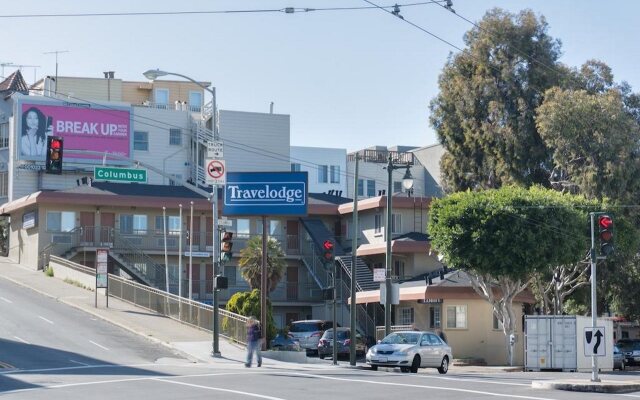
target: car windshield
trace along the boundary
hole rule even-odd
[[[303,332],[309,332],[320,331],[320,323],[316,322],[306,322],[302,323],[293,323],[290,328],[290,332],[298,333]]]
[[[623,342],[618,342],[617,345],[620,349],[620,350],[625,351],[640,350],[640,341],[627,341]]]
[[[338,330],[337,333],[337,338],[338,340],[342,340],[346,339],[350,337],[350,331],[344,331]],[[323,338],[328,339],[333,339],[333,330],[328,330],[324,332]]]
[[[417,344],[421,333],[412,333],[404,332],[402,333],[392,333],[385,337],[380,343],[387,344]]]

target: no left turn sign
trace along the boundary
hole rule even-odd
[[[211,159],[206,161],[206,184],[226,184],[226,171],[225,162],[226,161],[222,160]]]

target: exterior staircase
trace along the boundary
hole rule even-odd
[[[366,291],[379,289],[381,283],[373,281],[373,273],[366,263],[360,257],[356,257],[356,291]],[[352,256],[341,256],[335,258],[345,272],[348,279],[351,279],[351,274]]]

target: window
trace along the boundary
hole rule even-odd
[[[332,165],[331,167],[330,165],[330,182],[333,183],[340,183],[340,166],[336,165]]]
[[[328,181],[328,166],[326,165],[318,165],[318,183],[327,183]]]
[[[364,196],[364,180],[362,179],[358,179],[358,185],[357,192],[357,196]]]
[[[381,233],[381,222],[382,218],[381,214],[376,214],[374,217],[374,233],[379,234],[377,233]]]
[[[0,197],[7,197],[8,195],[8,172],[0,172]]]
[[[268,222],[268,226],[269,232],[268,230],[268,235],[271,236],[279,235],[281,232],[281,221],[277,220],[269,220]],[[262,225],[262,220],[257,220],[256,223],[256,230],[257,234],[261,235],[262,233],[263,226]]]
[[[180,231],[180,220],[179,216],[166,216],[167,224],[167,235],[179,235]],[[155,219],[156,234],[164,234],[163,216],[156,216]]]
[[[171,174],[171,176],[175,179],[170,179],[169,181],[169,185],[172,186],[180,186],[183,184],[181,183],[183,179],[181,174]]]
[[[401,214],[392,214],[391,228],[391,232],[394,233],[401,233],[402,231]]]
[[[414,309],[409,307],[403,307],[405,308],[400,308],[400,324],[403,325],[412,325],[414,322]]]
[[[405,272],[405,262],[400,260],[396,260],[394,263],[394,275],[400,279],[404,278]]]
[[[447,306],[447,328],[460,328],[462,329],[467,328],[467,305],[457,305],[455,306]]]
[[[0,148],[5,148],[9,146],[9,124],[7,123],[0,123]]]
[[[301,164],[297,163],[291,163],[291,172],[297,172],[301,171]]]
[[[168,105],[169,103],[169,90],[167,89],[161,89],[157,88],[156,90],[155,88],[155,103],[158,105]]]
[[[190,111],[193,112],[200,112],[201,110],[202,105],[203,101],[203,96],[202,92],[198,91],[190,91],[189,94],[189,103]]]
[[[121,214],[120,217],[120,232],[124,234],[128,234],[143,235],[147,233],[147,215],[141,215]]]
[[[438,307],[430,307],[430,328],[440,328],[441,326],[441,310],[440,306],[436,306]]]
[[[236,232],[238,238],[242,237],[243,238],[248,238],[250,235],[250,220],[248,219],[238,219],[237,222],[237,228]]]
[[[148,151],[148,132],[136,131],[134,131],[134,150]]]
[[[367,196],[370,197],[376,196],[375,195],[375,180],[367,180]]]
[[[171,128],[169,131],[169,144],[172,145],[182,145],[182,133],[181,129]]]
[[[402,186],[402,182],[398,181],[394,181],[393,184],[393,192],[396,193],[402,192],[403,188]]]
[[[52,232],[68,232],[72,231],[75,227],[75,212],[61,212],[53,211],[51,212],[47,212],[47,231]]]

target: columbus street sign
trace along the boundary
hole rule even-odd
[[[140,183],[147,183],[147,170],[143,169],[129,169],[123,168],[101,167],[94,167],[94,180],[99,181],[133,182]]]

